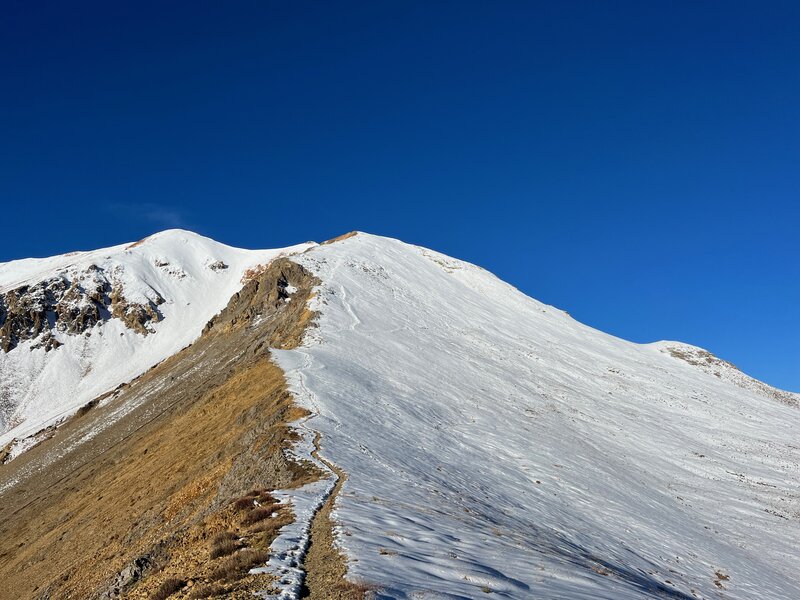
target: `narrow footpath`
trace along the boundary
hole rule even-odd
[[[336,499],[347,477],[344,471],[320,455],[320,434],[316,433],[314,441],[314,448],[312,455],[334,473],[337,479],[331,492],[312,520],[310,530],[310,540],[303,566],[306,575],[301,597],[313,600],[363,600],[372,588],[360,582],[353,582],[346,579],[347,569],[346,558],[336,546],[334,540],[334,522],[331,515]]]

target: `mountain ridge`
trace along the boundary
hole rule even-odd
[[[798,424],[797,395],[770,388],[702,349],[674,342],[635,344],[585,326],[556,308],[540,303],[481,268],[424,248],[354,231],[324,244],[240,259],[227,271],[228,307],[192,329],[196,336],[184,352],[201,352],[209,336],[248,334],[253,353],[266,353],[286,378],[286,389],[305,416],[295,422],[288,451],[298,465],[313,464],[330,474],[296,489],[267,488],[281,507],[290,507],[294,518],[279,527],[266,564],[251,573],[274,577],[274,598],[301,597],[306,558],[317,518],[335,480],[333,466],[346,479],[328,511],[330,537],[347,561],[346,576],[356,594],[372,593],[381,598],[483,597],[484,592],[507,598],[793,598],[799,591],[791,574],[797,566],[796,539],[800,538],[800,450],[794,442]],[[304,334],[290,334],[287,348],[279,339],[255,342],[267,306],[276,311],[292,305]],[[148,270],[163,258],[205,282],[217,281],[206,251],[185,265],[169,256],[147,253]],[[34,463],[51,453],[61,438],[57,434],[38,445]],[[147,377],[157,377],[169,388],[169,359]],[[103,411],[124,402],[125,390],[100,403]],[[313,290],[296,285],[298,271],[314,278]],[[60,348],[25,350],[42,355],[64,351]],[[306,289],[302,307],[294,300],[297,289]],[[0,497],[17,489],[13,483],[0,489]],[[147,578],[135,586],[151,589]]]
[[[103,249],[40,259],[14,261],[0,265],[0,346],[0,402],[0,448],[9,443],[11,437],[23,438],[51,425],[88,402],[140,374],[197,339],[206,323],[225,306],[232,295],[241,288],[245,272],[278,256],[304,250],[311,245],[302,244],[284,249],[252,251],[236,249],[184,230],[167,230],[136,242]]]

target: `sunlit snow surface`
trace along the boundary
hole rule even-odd
[[[678,598],[800,599],[800,510],[798,409],[711,375],[664,352],[663,345],[634,345],[581,325],[557,309],[538,303],[477,267],[392,240],[361,234],[296,257],[323,281],[313,305],[321,313],[303,348],[275,353],[300,401],[321,413],[306,424],[322,433],[323,455],[349,473],[335,512],[352,576],[382,585],[381,598],[506,598],[575,599]]]
[[[0,449],[13,438],[22,439],[70,414],[94,398],[137,376],[194,341],[210,318],[226,306],[232,295],[241,289],[244,270],[276,257],[305,249],[309,244],[278,250],[243,250],[230,247],[187,231],[171,230],[154,235],[139,243],[42,259],[27,259],[0,264],[0,293],[62,273],[69,274],[94,264],[113,274],[121,281],[127,299],[134,302],[143,301],[155,291],[166,301],[158,307],[164,319],[152,325],[154,332],[146,336],[129,329],[117,318],[96,325],[87,335],[56,334],[63,346],[47,352],[43,348],[31,350],[36,340],[21,343],[9,353],[0,352],[0,398],[16,409],[10,417],[13,427],[7,431],[0,430]],[[14,455],[23,450],[28,444],[24,441],[14,448]]]

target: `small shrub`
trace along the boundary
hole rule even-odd
[[[247,512],[241,521],[244,526],[249,526],[266,519],[270,518],[273,512],[272,507],[257,507]]]
[[[212,545],[218,545],[224,542],[229,541],[238,541],[238,536],[236,533],[228,531],[223,531],[216,534],[212,539]]]
[[[236,539],[223,539],[218,542],[213,544],[210,550],[210,558],[215,559],[221,557],[230,555],[241,547],[241,544]]]
[[[254,502],[252,497],[244,497],[238,499],[233,502],[233,506],[236,511],[240,511],[248,509],[254,506]]]
[[[238,511],[246,510],[251,508],[266,505],[273,505],[276,503],[274,498],[266,489],[260,489],[256,490],[253,490],[244,496],[233,501],[232,503],[235,510]]]
[[[185,586],[185,581],[174,578],[170,578],[163,581],[150,600],[165,600],[170,596]]]
[[[213,580],[232,580],[237,578],[253,567],[259,565],[263,565],[269,559],[269,553],[265,551],[250,549],[244,549],[230,556],[216,569],[208,577]]]

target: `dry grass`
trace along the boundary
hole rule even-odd
[[[216,533],[212,539],[212,545],[218,545],[224,542],[229,541],[238,541],[239,537],[236,533],[229,531],[224,531]]]
[[[270,506],[277,504],[275,499],[266,489],[260,489],[258,490],[253,490],[246,495],[233,501],[232,504],[234,510],[239,511],[254,509],[265,505]]]
[[[181,530],[212,502],[236,452],[240,452],[236,443],[251,424],[237,420],[240,415],[255,408],[258,413],[279,420],[292,406],[290,397],[284,393],[283,373],[266,358],[242,372],[236,373],[180,411],[176,411],[146,427],[61,481],[53,470],[53,480],[42,479],[37,502],[25,507],[27,493],[16,502],[7,495],[0,509],[0,597],[35,597],[34,586],[56,579],[60,597],[88,597],[135,556],[150,553],[153,541]],[[195,573],[182,571],[181,563],[196,570],[194,556],[209,557],[208,541],[197,535],[172,554],[171,563],[177,566],[168,574],[185,579]],[[268,454],[281,455],[285,429],[278,427],[264,432],[275,441],[261,443]],[[145,581],[137,586],[131,598],[148,598],[156,590]],[[263,510],[248,518],[248,522],[259,523]],[[24,547],[17,549],[13,540],[30,540]],[[294,478],[295,465],[287,465],[287,477]],[[101,523],[103,536],[96,534]],[[169,373],[171,364],[163,368]]]
[[[237,540],[226,539],[213,544],[210,550],[209,555],[212,560],[218,558],[230,555],[241,548],[241,543]]]
[[[281,528],[293,522],[294,518],[293,514],[287,507],[278,512],[276,516],[266,520],[261,521],[256,525],[247,531],[254,536],[253,542],[261,547],[268,548],[278,535]]]
[[[376,587],[365,582],[361,581],[351,581],[346,579],[341,581],[333,587],[334,591],[338,592],[340,596],[347,598],[365,598],[369,592],[375,591]]]
[[[232,505],[235,511],[242,511],[247,510],[255,506],[254,501],[252,497],[246,496],[233,501]]]
[[[272,508],[262,507],[256,507],[247,512],[241,520],[242,525],[247,527],[265,519],[269,519],[273,512]]]
[[[149,238],[149,236],[138,241],[134,242],[130,244],[126,247],[126,251],[140,246],[144,244]]]
[[[211,572],[208,579],[217,580],[225,580],[229,581],[235,579],[247,571],[251,568],[265,564],[269,558],[269,552],[262,550],[257,550],[248,548],[240,551],[226,558],[223,563]]]
[[[325,245],[331,244],[340,241],[344,240],[357,235],[358,231],[352,231],[330,239],[323,242],[322,244]]]
[[[100,398],[98,398],[91,401],[79,408],[75,415],[76,418],[80,418],[84,416],[90,412],[94,408],[99,404]]]
[[[261,489],[252,491],[245,496],[238,499],[232,502],[232,506],[235,511],[240,514],[239,520],[242,527],[249,527],[259,522],[271,518],[274,513],[280,509],[280,505],[267,490]]]
[[[165,600],[176,592],[183,588],[185,585],[185,581],[175,578],[169,578],[162,583],[151,597],[151,600]]]

